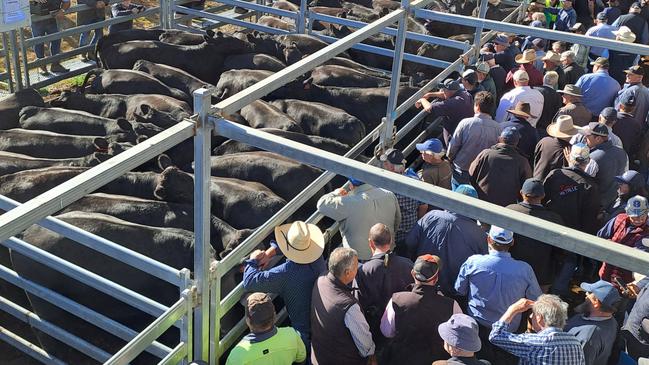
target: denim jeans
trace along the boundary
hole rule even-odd
[[[99,28],[94,30],[95,31],[89,31],[81,33],[79,41],[79,47],[85,46],[89,44],[96,44],[99,38],[103,37],[103,28]],[[78,24],[83,25],[90,24],[98,22],[105,20],[98,17],[90,21],[85,24]],[[92,40],[90,40],[90,32],[93,32]]]
[[[48,19],[43,21],[33,22],[31,26],[33,37],[38,37],[46,35],[51,34],[57,33],[59,31],[57,23],[55,19]],[[52,56],[60,53],[61,39],[51,41],[49,46],[50,52]],[[34,50],[36,54],[37,58],[45,58],[44,45],[45,44],[41,43],[34,46]]]
[[[453,166],[451,181],[451,189],[454,190],[460,185],[465,184],[470,184],[470,175],[468,171],[462,170],[456,166]]]

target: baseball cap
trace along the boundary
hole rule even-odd
[[[478,82],[477,77],[475,70],[471,69],[467,69],[462,75],[462,79],[466,80],[467,82],[471,84],[475,84]]]
[[[617,120],[617,111],[612,107],[606,107],[600,112],[600,116],[604,117],[607,121]]]
[[[438,256],[427,254],[418,257],[415,262],[413,268],[415,275],[416,279],[422,282],[429,282],[437,277],[440,269],[441,264],[441,260]]]
[[[493,43],[501,45],[509,45],[509,41],[508,37],[502,34],[498,34],[492,41]]]
[[[536,20],[532,21],[529,25],[529,26],[534,27],[542,28],[543,27],[543,23],[542,22],[538,20]]]
[[[636,65],[634,66],[632,66],[626,70],[624,72],[628,74],[632,74],[637,75],[644,76],[644,71],[641,66]]]
[[[628,170],[623,175],[615,176],[615,180],[620,183],[625,183],[629,185],[634,188],[638,188],[643,186],[645,182],[643,176],[638,172],[634,170]]]
[[[598,13],[596,18],[599,20],[606,20],[608,18],[606,13],[602,12],[600,12]]]
[[[380,161],[384,162],[388,162],[394,165],[405,165],[406,162],[405,157],[401,151],[397,149],[393,148],[391,148],[387,150],[379,157]]]
[[[545,48],[546,44],[546,42],[544,39],[540,38],[534,38],[532,42],[533,45],[539,48]]]
[[[545,195],[543,183],[540,179],[530,178],[523,183],[521,190],[522,194],[535,197],[541,197]]]
[[[649,204],[647,201],[647,199],[639,195],[636,195],[628,200],[625,209],[627,215],[631,217],[638,217],[647,214],[649,211]]]
[[[501,132],[500,136],[503,140],[503,142],[509,145],[517,145],[521,137],[517,127],[509,126],[511,127],[507,127]]]
[[[612,307],[615,308],[615,306],[621,299],[618,289],[614,287],[611,283],[603,280],[600,280],[594,283],[590,283],[582,282],[579,286],[584,290],[593,293],[600,302],[608,307]]]
[[[361,181],[352,177],[348,177],[349,182],[354,186],[359,186],[364,184],[365,183]]]
[[[454,91],[460,90],[460,85],[457,80],[450,79],[446,79],[444,82],[439,84],[438,87],[439,89],[443,89],[447,90]]]
[[[633,9],[641,9],[641,6],[639,2],[635,2],[631,4],[630,8]]]
[[[451,316],[448,321],[443,323],[438,326],[438,332],[440,336],[445,342],[454,347],[470,352],[478,352],[481,348],[481,341],[479,337],[479,330],[478,323],[471,317],[465,314],[459,313]]]
[[[586,162],[590,160],[590,150],[588,146],[586,144],[582,143],[575,143],[571,148],[570,155],[571,159],[572,159],[580,163],[582,163]]]
[[[626,106],[634,106],[636,103],[636,99],[634,95],[630,93],[624,93],[620,98],[620,104],[622,104]]]
[[[486,74],[490,72],[490,66],[485,62],[479,62],[475,65],[477,73],[478,72],[484,73]]]
[[[606,125],[596,122],[590,122],[587,126],[581,127],[576,127],[579,131],[579,133],[586,136],[591,135],[606,137],[608,137],[609,133],[608,127]]]
[[[421,143],[416,144],[416,149],[420,151],[430,151],[436,153],[440,153],[444,151],[444,148],[442,143],[440,140],[436,138],[432,138]]]
[[[475,198],[478,198],[478,195],[476,189],[472,186],[468,184],[461,184],[456,187],[453,191],[461,194]]]
[[[492,225],[487,235],[497,244],[502,245],[510,245],[513,241],[513,232],[497,226]]]
[[[597,65],[607,67],[609,67],[609,61],[607,58],[603,57],[598,57],[596,60],[590,63],[592,65]]]
[[[529,81],[529,76],[527,72],[523,70],[517,70],[513,75],[513,80],[516,81]]]
[[[245,309],[246,311],[246,315],[252,323],[259,324],[267,323],[273,319],[275,315],[275,309],[271,297],[264,293],[258,292],[248,296]]]

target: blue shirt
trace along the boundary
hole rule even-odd
[[[289,260],[268,270],[260,271],[256,260],[247,260],[243,277],[243,286],[246,291],[255,292],[275,293],[281,296],[285,303],[292,326],[300,333],[303,339],[310,338],[311,291],[318,276],[326,270],[324,259],[320,257],[311,264],[298,264]],[[273,246],[280,252],[278,247],[272,242]]]
[[[439,281],[441,289],[447,294],[454,293],[454,283],[461,266],[471,255],[484,254],[488,252],[485,233],[479,225],[472,219],[450,212],[442,210],[434,210],[429,212],[417,222],[408,235],[405,242],[409,252],[413,258],[425,254],[433,254],[439,256],[443,263]]]
[[[614,39],[617,37],[611,32],[617,29],[611,25],[607,24],[599,24],[590,28],[589,28],[585,34],[587,36],[597,37],[601,38],[610,39]],[[608,56],[608,54],[605,55],[604,52],[606,49],[599,47],[590,47],[590,53],[595,54],[593,55],[604,57]]]
[[[538,333],[534,333],[514,334],[507,331],[507,324],[501,321],[497,321],[493,326],[489,338],[491,343],[507,351],[520,358],[519,365],[584,365],[585,361],[583,352],[580,341],[573,335],[562,331],[558,328],[550,327],[544,329]]]
[[[582,100],[585,107],[594,115],[598,115],[605,108],[613,105],[613,103],[620,89],[620,85],[615,79],[610,76],[606,70],[599,70],[596,72],[583,75],[577,81],[576,86],[580,87],[583,95]]]
[[[481,325],[489,327],[503,315],[509,306],[521,298],[536,300],[542,293],[533,270],[530,265],[525,262],[513,259],[510,253],[491,250],[488,255],[473,255],[461,267],[455,286],[456,291],[461,295],[468,295],[468,314],[475,318]],[[510,324],[510,330],[515,330],[519,325],[521,317],[519,313]]]
[[[576,12],[573,8],[569,9],[557,8],[546,8],[545,10],[553,14],[558,14],[557,20],[554,25],[554,29],[560,31],[567,31],[573,26],[574,26],[577,20],[577,16]]]

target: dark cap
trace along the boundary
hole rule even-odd
[[[476,72],[474,71],[476,70],[469,69],[462,74],[462,79],[463,79],[470,84],[473,85],[477,84],[478,81]]]
[[[394,165],[405,165],[406,162],[405,157],[401,151],[397,149],[391,148],[387,150],[380,156],[380,161],[384,162],[388,162]]]
[[[438,256],[427,254],[418,257],[414,263],[413,270],[415,274],[415,278],[419,281],[424,282],[428,282],[436,278],[437,278],[441,265],[441,260]]]
[[[604,57],[598,57],[596,60],[590,63],[592,65],[597,65],[602,66],[608,68],[610,64],[608,59]]]
[[[637,66],[632,66],[626,70],[624,72],[628,74],[632,74],[642,76],[644,76],[644,71],[642,68],[642,67],[635,65]]]
[[[495,44],[508,46],[510,44],[507,36],[500,34],[498,35],[491,41]]]
[[[598,13],[596,18],[599,20],[607,20],[608,18],[606,13],[604,12],[600,12]]]
[[[544,39],[540,38],[534,38],[532,42],[533,45],[539,48],[544,49],[546,45],[546,41]]]
[[[275,309],[271,297],[264,293],[258,292],[247,296],[246,315],[252,324],[263,325],[273,320],[275,316]]]
[[[609,131],[607,126],[598,122],[590,122],[587,126],[581,127],[577,127],[579,133],[585,135],[585,136],[592,135],[605,137],[609,137]]]
[[[494,54],[490,52],[485,52],[487,53],[481,53],[480,56],[480,60],[485,62],[491,60],[492,60],[495,58]]]
[[[635,2],[631,4],[630,9],[641,9],[641,6],[639,2]]]
[[[541,180],[533,178],[528,178],[524,183],[521,190],[522,194],[528,196],[537,197],[541,197],[545,196],[545,193],[543,183]]]
[[[632,189],[636,190],[644,186],[645,182],[643,176],[638,172],[634,170],[628,170],[623,174],[619,176],[615,176],[615,180],[620,183],[625,183],[629,185]]]
[[[507,127],[501,132],[500,136],[503,140],[503,142],[509,145],[517,145],[520,139],[520,133],[516,127],[510,126],[511,127]]]
[[[450,79],[446,79],[444,82],[439,84],[437,88],[451,91],[455,91],[460,90],[460,85],[457,80]]]
[[[630,93],[624,93],[620,98],[620,104],[627,106],[635,106],[636,104],[636,96]]]
[[[617,119],[617,111],[612,107],[606,107],[600,112],[600,116],[604,118],[608,121],[618,120]]]

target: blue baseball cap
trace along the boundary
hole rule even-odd
[[[598,300],[603,304],[609,307],[615,308],[615,305],[620,301],[620,297],[619,292],[612,284],[604,280],[600,280],[594,283],[589,283],[583,282],[579,285],[584,290],[593,293]]]
[[[430,151],[436,153],[440,153],[444,151],[444,147],[442,143],[439,139],[435,138],[433,138],[420,143],[416,144],[416,149],[420,151]]]
[[[501,132],[500,136],[503,140],[504,143],[511,145],[517,145],[521,137],[519,132],[517,128],[512,126],[508,127],[507,127]]]
[[[349,177],[348,179],[351,184],[355,186],[359,186],[364,184],[365,183],[352,177]]]
[[[468,184],[462,184],[458,186],[452,191],[475,198],[478,198],[478,195],[476,189],[472,186]]]
[[[508,37],[504,35],[498,35],[491,41],[495,44],[503,45],[507,45],[508,47],[509,43],[510,45]]]
[[[642,187],[645,183],[643,176],[638,172],[634,170],[628,170],[623,174],[619,176],[615,176],[615,180],[620,183],[625,183],[635,189]]]
[[[510,245],[513,241],[513,232],[497,226],[492,225],[487,235],[493,240],[495,244],[502,245]]]

